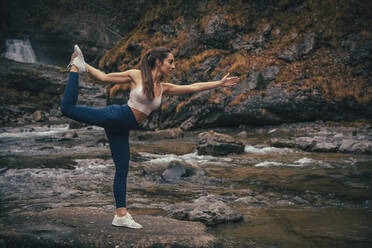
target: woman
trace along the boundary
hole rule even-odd
[[[72,119],[92,125],[96,125],[104,128],[109,141],[112,156],[116,168],[114,182],[114,193],[116,204],[116,213],[113,220],[112,225],[117,226],[123,226],[131,228],[143,228],[140,224],[136,223],[126,209],[126,187],[129,162],[129,144],[128,142],[129,130],[137,128],[139,123],[145,119],[154,110],[160,107],[162,95],[177,95],[202,91],[220,87],[236,85],[240,79],[237,77],[228,77],[228,74],[218,81],[200,83],[196,83],[189,85],[178,85],[160,82],[162,78],[170,76],[175,68],[174,56],[169,49],[160,47],[151,49],[143,56],[139,70],[133,69],[122,72],[106,74],[85,63],[83,55],[79,47],[75,45],[74,52],[71,57],[71,61],[69,65],[70,71],[69,80],[65,90],[61,105],[61,110],[64,115]],[[76,106],[78,95],[78,73],[88,72],[101,81],[115,83],[130,83],[131,89],[129,100],[127,104],[123,105],[111,105],[104,108],[94,108],[83,106]]]

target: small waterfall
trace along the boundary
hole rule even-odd
[[[6,42],[6,51],[3,56],[11,60],[18,61],[16,62],[32,63],[36,63],[36,57],[33,49],[29,40],[27,39],[23,40],[17,39],[7,39]]]

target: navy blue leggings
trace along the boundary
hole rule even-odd
[[[63,98],[61,104],[61,112],[66,116],[74,120],[92,125],[100,126],[104,128],[109,141],[112,157],[116,168],[114,182],[114,194],[117,208],[126,207],[126,188],[130,154],[128,138],[130,129],[138,128],[138,124],[131,109],[126,105],[112,105],[102,108],[95,108],[83,106],[76,106],[78,95],[78,73],[74,72],[70,72],[68,84],[65,89]]]

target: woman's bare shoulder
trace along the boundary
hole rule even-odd
[[[141,71],[137,69],[131,69],[127,71],[129,72],[131,77],[134,78],[142,77],[141,76]]]

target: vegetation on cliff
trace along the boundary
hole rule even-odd
[[[370,76],[372,49],[371,16],[372,4],[368,1],[345,1],[329,0],[323,1],[305,0],[258,1],[226,0],[212,0],[208,1],[150,1],[145,9],[137,26],[120,40],[100,61],[99,66],[108,71],[124,70],[138,66],[142,54],[153,46],[165,46],[172,49],[177,58],[177,72],[172,81],[185,83],[216,78],[228,71],[246,80],[252,71],[262,72],[267,67],[274,65],[280,67],[280,72],[269,84],[284,85],[290,90],[294,88],[304,90],[319,89],[325,98],[330,101],[352,98],[358,103],[366,104],[371,101],[372,89],[368,80]],[[244,92],[235,98],[237,103],[252,92]]]

